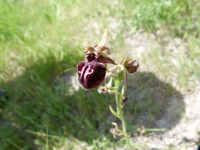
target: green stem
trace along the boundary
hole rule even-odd
[[[115,87],[116,91],[115,92],[115,96],[116,102],[117,112],[122,123],[122,128],[125,139],[127,144],[128,144],[131,150],[132,147],[130,143],[129,137],[126,130],[127,130],[126,127],[126,122],[122,108],[122,102],[121,100],[123,96],[120,91],[120,94],[119,92],[120,84],[123,78],[122,79],[123,75],[122,73],[119,73],[115,81]]]

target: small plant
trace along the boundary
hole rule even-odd
[[[108,32],[106,29],[105,31],[101,41],[98,46],[91,47],[87,47],[85,50],[86,60],[82,61],[77,64],[78,78],[79,82],[82,86],[86,90],[98,87],[99,85],[98,92],[100,93],[104,93],[115,94],[116,106],[116,110],[115,110],[110,106],[109,106],[111,113],[121,120],[122,126],[122,130],[119,129],[117,123],[113,122],[112,123],[115,127],[112,131],[112,133],[114,137],[122,135],[125,137],[127,144],[131,147],[129,136],[127,133],[126,124],[126,122],[123,111],[124,103],[127,99],[124,95],[126,89],[127,83],[127,73],[132,73],[136,72],[139,65],[138,61],[130,58],[123,59],[118,63],[117,63],[104,53],[102,53],[106,50],[109,50],[109,48],[105,46],[105,44]],[[100,86],[102,82],[103,82],[105,78],[110,78],[109,82],[103,86]],[[114,65],[112,68],[107,68],[107,63]]]

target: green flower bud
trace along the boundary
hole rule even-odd
[[[128,59],[126,60],[125,61],[123,64],[127,71],[127,72],[132,73],[136,72],[138,67],[139,67],[139,61],[138,60]]]

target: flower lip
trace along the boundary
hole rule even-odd
[[[90,62],[84,61],[80,62],[79,62],[77,66],[78,72],[78,78],[79,82],[82,86],[83,88],[87,89],[91,89],[96,87],[100,85],[103,81],[105,77],[106,73],[106,68],[105,64],[101,63],[102,62],[92,61]]]

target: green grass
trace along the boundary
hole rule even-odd
[[[154,105],[154,100],[163,99],[163,96],[152,93],[150,88],[160,85],[165,92],[157,90],[164,95],[173,95],[174,89],[169,83],[174,82],[167,78],[176,74],[178,87],[181,87],[185,91],[193,87],[192,79],[195,83],[200,76],[199,66],[200,56],[199,50],[200,46],[199,36],[200,30],[200,20],[199,11],[200,3],[196,0],[170,0],[166,1],[158,0],[145,0],[141,1],[135,0],[115,1],[119,3],[104,1],[90,1],[92,0],[80,1],[71,0],[63,1],[51,1],[45,0],[41,2],[34,0],[25,1],[3,0],[0,3],[0,85],[6,92],[9,97],[8,102],[4,108],[0,108],[0,150],[31,149],[51,149],[54,147],[61,147],[65,145],[68,140],[68,149],[73,149],[77,144],[77,140],[85,142],[93,149],[105,149],[123,145],[123,141],[113,139],[109,131],[111,127],[111,121],[119,121],[113,118],[109,110],[108,106],[114,104],[114,95],[99,95],[96,89],[90,91],[78,90],[73,95],[69,94],[68,89],[73,88],[61,83],[55,88],[55,80],[65,69],[75,68],[77,62],[83,59],[84,46],[97,44],[100,39],[105,27],[110,31],[109,42],[112,51],[117,52],[126,47],[124,40],[124,33],[127,32],[133,35],[139,28],[148,33],[155,33],[159,30],[168,30],[165,36],[171,38],[178,37],[187,44],[186,49],[175,54],[168,51],[160,50],[154,49],[148,52],[141,60],[142,65],[156,68],[154,74],[147,71],[138,73],[135,77],[131,78],[135,84],[129,88],[137,91],[136,96],[130,96],[132,103],[126,106],[126,113],[129,120],[129,130],[133,135],[136,130],[136,126],[141,123],[133,124],[140,115],[148,115],[158,117],[163,108],[166,103],[164,102]],[[162,83],[160,80],[157,80],[155,75],[160,75],[165,76],[168,83]],[[170,57],[176,58],[178,62],[178,66],[173,65],[170,60]],[[147,126],[151,128],[152,124],[151,118],[147,118]],[[163,38],[159,36],[155,39],[162,42]],[[177,90],[176,94],[181,95]],[[143,103],[138,103],[141,99]]]

